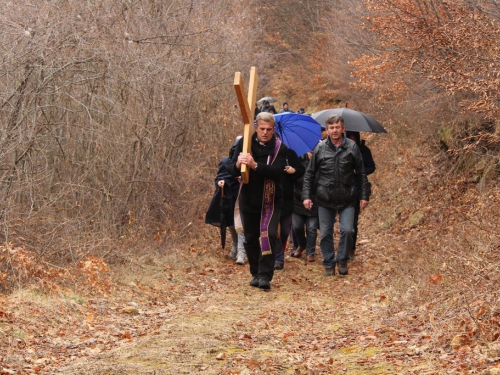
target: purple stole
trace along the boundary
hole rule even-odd
[[[268,227],[272,216],[274,212],[275,188],[275,181],[267,177],[264,181],[264,191],[262,204],[261,219],[260,227],[261,233],[261,252],[262,256],[272,254],[268,233]],[[267,165],[271,165],[275,160],[279,150],[281,144],[280,140],[276,138],[274,151],[274,155],[269,155]]]

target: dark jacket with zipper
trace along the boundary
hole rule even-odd
[[[316,174],[319,175],[316,193],[316,198],[317,204],[321,207],[340,209],[350,206],[354,206],[357,198],[368,201],[371,193],[371,185],[367,179],[360,150],[356,143],[343,135],[342,142],[338,148],[335,147],[329,138],[321,142],[316,146],[304,176],[302,200],[311,199],[313,191],[313,185]]]
[[[287,152],[287,165],[289,165],[295,169],[295,173],[289,174],[283,170],[282,178],[283,196],[283,206],[281,212],[281,217],[287,216],[293,214],[294,210],[294,182],[303,176],[305,172],[305,168],[300,159],[297,155],[295,151],[288,149]]]
[[[281,182],[282,174],[286,164],[287,147],[281,143],[277,156],[273,163],[269,165],[267,164],[269,156],[274,154],[276,138],[274,134],[268,143],[261,145],[258,141],[254,132],[251,142],[251,152],[252,156],[257,163],[257,170],[249,169],[249,182],[242,185],[239,197],[239,206],[240,210],[252,213],[260,213],[262,209],[263,196],[264,192],[264,184],[266,177],[275,181],[275,196],[274,201],[276,209],[281,209],[283,202],[283,192]],[[241,175],[241,171],[236,166],[238,155],[241,153],[243,145],[243,138],[237,144],[233,157],[230,162],[228,168],[229,173],[236,177]]]
[[[313,203],[312,209],[308,210],[304,207],[302,197],[303,184],[304,176],[296,180],[294,186],[294,213],[311,217],[318,217],[318,206],[316,200],[316,188],[319,177],[316,173],[314,184],[313,182],[312,194],[311,198]],[[305,168],[307,168],[309,161],[307,154],[300,157],[301,162]]]

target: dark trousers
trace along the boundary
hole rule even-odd
[[[245,239],[245,249],[250,268],[250,273],[255,277],[271,281],[274,274],[275,255],[277,247],[280,246],[277,230],[280,218],[280,209],[275,209],[270,221],[268,228],[268,235],[271,248],[271,254],[262,256],[260,241],[260,231],[261,213],[252,213],[240,211]]]
[[[280,236],[279,241],[281,245],[276,248],[275,257],[275,262],[278,263],[284,264],[284,254],[286,247],[288,239],[292,226],[292,214],[280,217]]]
[[[353,239],[352,246],[351,250],[355,252],[357,239],[358,231],[358,222],[360,211],[360,201],[361,200],[357,199],[355,207],[355,212],[354,221],[353,225],[354,229]]]

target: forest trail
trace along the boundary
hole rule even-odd
[[[408,327],[408,317],[405,313],[393,315],[389,314],[388,305],[377,264],[386,261],[377,256],[377,249],[365,244],[359,250],[359,256],[351,263],[350,276],[324,277],[321,262],[307,263],[300,259],[288,258],[284,271],[276,272],[271,291],[267,292],[249,286],[248,266],[235,266],[228,260],[215,265],[206,264],[205,271],[192,273],[171,281],[183,296],[164,307],[144,308],[142,319],[150,318],[163,320],[152,332],[108,352],[62,367],[59,373],[84,374],[294,374],[344,373],[349,374],[402,374],[407,373],[440,374],[440,367],[433,355],[424,352],[430,338],[419,332],[412,332]]]
[[[357,256],[350,264],[348,276],[324,277],[319,248],[314,264],[290,257],[287,249],[284,271],[277,271],[268,292],[249,286],[250,277],[248,265],[238,266],[221,250],[217,228],[197,223],[198,236],[192,233],[184,246],[162,254],[153,254],[112,269],[112,289],[102,294],[44,295],[27,289],[0,298],[0,331],[1,336],[0,374],[353,374],[498,374],[500,346],[485,342],[495,322],[494,297],[472,290],[469,296],[465,294],[478,273],[464,273],[460,267],[472,266],[450,250],[461,244],[456,240],[475,232],[475,239],[483,236],[475,224],[486,212],[491,221],[481,223],[485,236],[493,230],[498,187],[481,197],[472,190],[460,190],[454,205],[449,205],[457,187],[446,188],[424,136],[421,143],[397,142],[394,134],[373,139],[371,146],[378,169],[370,178],[374,190],[369,207],[361,214]],[[482,207],[482,211],[469,209],[465,216],[460,204]],[[469,328],[468,315],[473,317],[479,328]],[[491,234],[484,240],[497,241]],[[483,308],[491,305],[491,314]]]

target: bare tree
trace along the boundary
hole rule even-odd
[[[82,2],[30,2],[22,1],[0,3],[0,46],[2,57],[0,65],[2,132],[0,136],[0,173],[2,236],[5,241],[15,241],[22,237],[31,249],[68,259],[79,257],[77,249],[110,248],[113,240],[121,236],[139,238],[158,235],[166,239],[187,223],[182,218],[199,216],[203,208],[192,199],[201,186],[211,190],[212,168],[236,133],[237,113],[231,104],[235,101],[232,83],[234,71],[249,69],[255,56],[252,41],[258,32],[253,25],[253,11],[245,2],[151,1],[147,2],[119,1]]]

